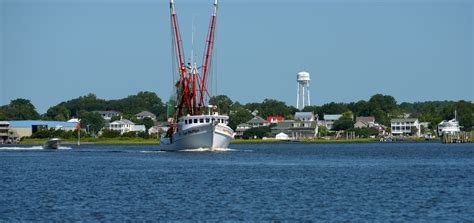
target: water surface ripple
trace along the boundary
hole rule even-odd
[[[474,221],[474,149],[472,144],[445,145],[432,143],[313,144],[283,143],[279,144],[233,144],[230,151],[208,152],[161,152],[158,145],[87,145],[56,151],[50,151],[31,146],[13,147],[0,147],[0,221],[81,221],[166,220],[270,220],[387,221]]]

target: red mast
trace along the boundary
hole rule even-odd
[[[205,99],[205,95],[207,92],[206,86],[208,74],[210,69],[209,68],[212,57],[212,52],[214,45],[215,27],[217,14],[218,4],[218,0],[214,0],[214,7],[213,14],[211,17],[210,25],[209,30],[207,42],[205,50],[206,53],[205,56],[204,64],[202,66],[203,71],[203,75],[200,96],[200,104],[204,105],[205,104],[204,99]]]
[[[171,24],[173,32],[173,49],[176,50],[176,61],[178,66],[179,78],[178,82],[176,83],[177,97],[177,110],[173,117],[177,118],[187,114],[191,115],[202,114],[205,104],[205,94],[208,94],[206,86],[207,79],[212,58],[212,52],[214,45],[215,27],[217,12],[217,0],[214,0],[214,10],[211,19],[205,51],[205,58],[203,62],[202,69],[203,73],[202,76],[198,73],[195,65],[192,67],[187,67],[184,60],[185,56],[180,34],[180,30],[178,24],[177,17],[174,6],[174,0],[170,0]]]

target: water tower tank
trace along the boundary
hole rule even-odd
[[[310,81],[310,74],[308,72],[302,71],[301,73],[300,71],[297,75],[297,81],[300,82],[306,83]]]

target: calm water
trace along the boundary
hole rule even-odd
[[[46,151],[38,147],[12,148],[0,147],[0,221],[33,220],[89,221],[142,220],[313,220],[369,220],[378,221],[383,220],[474,221],[474,148],[473,144],[444,145],[436,143],[310,144],[287,143],[283,144],[231,144],[233,151],[213,152],[160,152],[158,146],[142,145],[85,145],[80,147],[64,148],[58,151]]]

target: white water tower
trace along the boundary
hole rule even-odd
[[[308,72],[304,71],[297,73],[297,99],[296,108],[298,109],[302,109],[306,106],[310,106],[310,91],[309,89],[310,75]],[[307,100],[305,102],[305,95],[306,93],[306,98]]]

